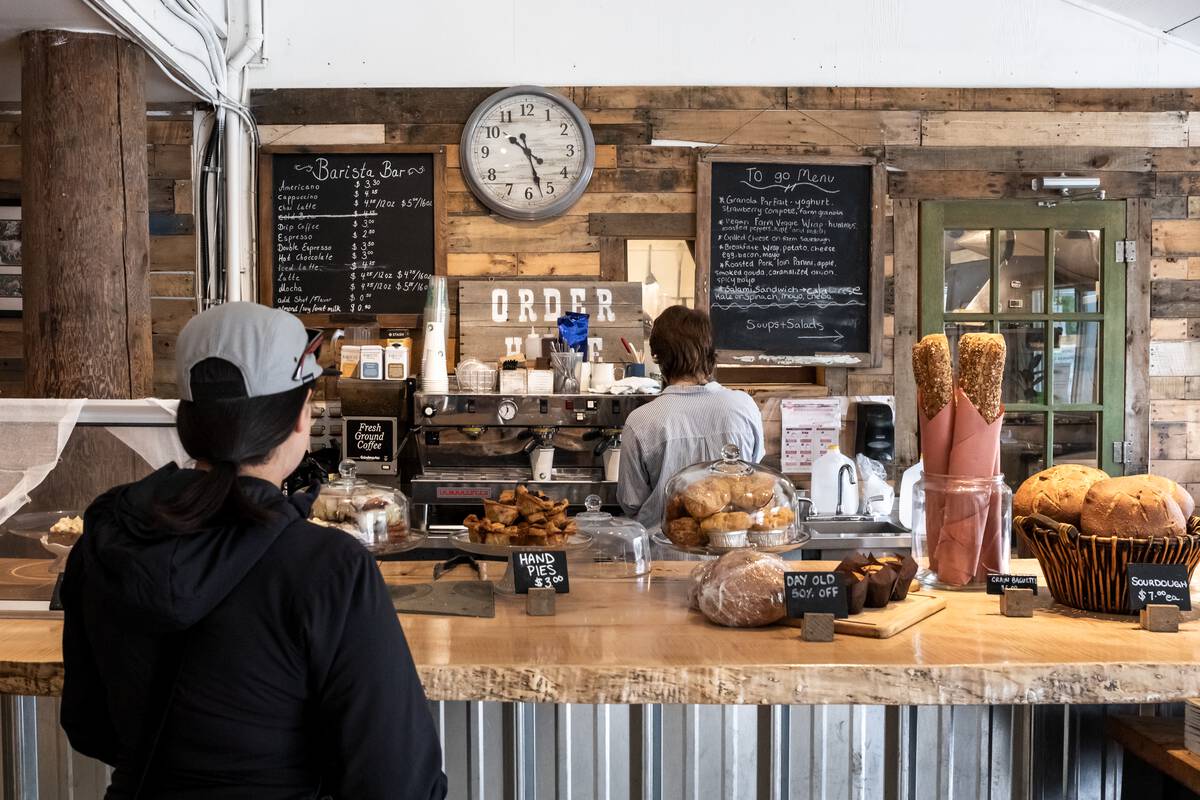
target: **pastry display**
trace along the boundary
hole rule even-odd
[[[352,535],[368,547],[380,547],[411,539],[407,498],[399,491],[391,487],[373,484],[356,477],[356,465],[351,459],[339,463],[340,476],[323,489],[312,505],[310,521],[320,526],[334,528]]]
[[[1081,531],[1090,535],[1140,538],[1161,537],[1183,537],[1187,532],[1187,520],[1170,487],[1163,484],[1163,479],[1152,476],[1126,476],[1102,480],[1092,485],[1085,496],[1081,512]]]
[[[409,528],[406,511],[395,500],[391,491],[387,490],[377,494],[358,494],[351,497],[319,496],[313,505],[311,521],[319,525],[335,528],[351,534],[368,545],[406,534]]]
[[[1104,471],[1091,467],[1075,464],[1061,464],[1036,473],[1023,482],[1013,497],[1013,511],[1018,516],[1043,515],[1059,522],[1079,526],[1085,496],[1092,485],[1109,477]]]
[[[519,486],[514,490],[505,490],[496,501],[484,500],[484,515],[482,519],[475,514],[468,515],[463,523],[472,542],[509,546],[548,547],[561,546],[577,529],[576,522],[566,516],[569,500],[553,500],[541,491],[530,492],[526,486]]]
[[[695,592],[697,606],[707,619],[717,624],[732,627],[756,627],[776,623],[785,616],[784,589],[785,562],[776,555],[749,550],[736,550],[720,557],[701,575]]]
[[[783,548],[800,545],[797,534],[794,487],[783,476],[762,466],[741,461],[736,448],[728,445],[721,460],[692,465],[679,471],[667,484],[661,535],[674,546],[695,550],[710,547],[717,551],[739,547]]]

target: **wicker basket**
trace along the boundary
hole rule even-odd
[[[1189,519],[1188,534],[1182,537],[1131,538],[1127,537],[1084,535],[1071,524],[1058,523],[1041,515],[1014,518],[1014,527],[1038,560],[1051,593],[1058,602],[1080,609],[1106,613],[1129,614],[1127,567],[1129,563],[1182,564],[1187,566],[1189,579],[1200,561],[1200,515]]]

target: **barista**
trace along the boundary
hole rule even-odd
[[[661,371],[666,384],[661,396],[630,413],[622,434],[622,458],[618,487],[618,500],[626,514],[650,528],[661,524],[666,483],[680,469],[696,462],[716,460],[727,443],[737,445],[745,461],[758,462],[765,455],[761,412],[752,398],[744,392],[727,389],[712,379],[715,362],[711,323],[707,313],[678,305],[667,308],[655,321],[650,338],[650,350]]]

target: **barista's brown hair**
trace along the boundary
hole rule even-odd
[[[709,379],[715,366],[716,354],[713,347],[711,322],[707,313],[676,304],[662,312],[654,322],[649,342],[651,353],[655,358],[665,379],[669,382],[679,379],[697,378]]]

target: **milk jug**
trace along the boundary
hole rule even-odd
[[[837,445],[830,445],[827,452],[813,463],[812,470],[811,494],[815,513],[823,515],[833,515],[837,509],[839,474],[845,466],[849,467],[842,477],[842,493],[841,514],[846,515],[857,514],[859,509],[859,494],[858,477],[853,460],[840,452]]]

